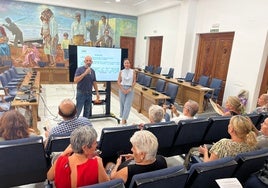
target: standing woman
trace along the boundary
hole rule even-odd
[[[125,124],[127,123],[127,119],[129,115],[133,99],[134,93],[133,89],[136,82],[136,76],[135,72],[131,67],[130,63],[128,59],[125,59],[124,62],[124,69],[120,71],[117,83],[118,83],[119,87],[119,91],[120,107],[120,118],[122,118],[121,124]]]

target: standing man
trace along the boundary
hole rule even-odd
[[[99,99],[99,94],[97,85],[95,72],[91,67],[92,62],[92,57],[90,56],[86,56],[84,61],[85,65],[77,68],[75,73],[74,82],[75,83],[77,83],[77,94],[76,98],[77,112],[77,116],[79,116],[81,112],[83,107],[84,107],[84,109],[83,116],[87,118],[91,117],[92,111],[91,113],[92,105],[92,86],[95,89],[97,97],[97,102]]]
[[[15,36],[14,41],[14,46],[17,47],[18,45],[18,41],[20,41],[20,44],[23,44],[23,34],[22,32],[14,22],[13,23],[9,17],[8,17],[4,19],[6,20],[4,21],[6,21],[8,25],[4,24],[2,25],[4,26],[10,31],[11,31],[14,36]]]
[[[80,12],[76,12],[75,15],[75,21],[72,23],[71,28],[72,44],[75,45],[83,45],[85,43],[86,37],[86,29],[85,25],[81,22],[81,14]]]

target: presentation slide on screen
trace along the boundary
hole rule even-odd
[[[116,81],[118,77],[119,71],[120,73],[121,63],[121,49],[115,48],[103,48],[95,47],[81,46],[77,46],[77,66],[79,67],[84,65],[84,60],[85,56],[90,55],[92,56],[93,62],[91,66],[95,71],[97,81]]]

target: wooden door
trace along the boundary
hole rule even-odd
[[[200,36],[200,40],[199,44],[198,51],[195,75],[195,80],[198,80],[201,75],[205,75],[210,77],[211,78],[217,78],[222,80],[223,82],[222,89],[219,96],[218,100],[220,104],[221,104],[224,92],[227,74],[228,72],[229,63],[232,47],[233,40],[234,36],[234,32],[231,32],[227,33],[219,33],[201,34]]]
[[[135,44],[136,38],[134,37],[129,37],[121,36],[120,39],[120,48],[128,49],[128,59],[130,60],[132,68],[135,67],[134,56],[135,58]]]
[[[259,96],[264,93],[267,93],[268,91],[268,58],[267,56],[266,64],[264,72],[261,86]]]
[[[161,61],[162,45],[163,38],[162,36],[159,36],[155,37],[149,37],[149,54],[148,65],[154,65],[152,66],[156,67],[160,66]]]

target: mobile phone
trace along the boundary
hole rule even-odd
[[[47,131],[47,128],[45,127],[42,128],[46,131]]]

